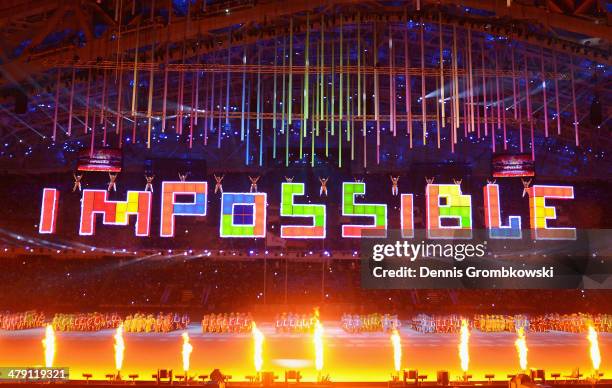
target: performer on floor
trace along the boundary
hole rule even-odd
[[[397,196],[399,194],[398,185],[398,181],[400,177],[401,176],[393,177],[395,176],[390,176],[390,177],[392,184],[392,194],[393,196]]]
[[[250,189],[250,193],[257,193],[258,191],[257,183],[260,178],[260,176],[254,177],[249,176],[250,182],[251,182]]]
[[[224,179],[224,175],[223,175],[219,177],[215,175],[217,174],[212,174],[214,175],[215,183],[216,181],[215,186],[214,192],[216,195],[219,191],[222,195],[223,192],[222,181]]]
[[[108,191],[116,191],[116,181],[118,174],[119,173],[114,173],[114,174],[109,172],[109,179],[110,179],[108,187]]]
[[[319,180],[321,185],[320,188],[320,196],[328,196],[327,187],[328,186],[326,186],[329,179],[329,177],[324,178],[320,177],[318,178]]]
[[[74,183],[73,187],[72,192],[74,192],[78,189],[80,191],[82,191],[81,183],[82,177],[83,179],[83,174],[77,175],[74,173],[73,172]]]
[[[148,191],[153,192],[152,180],[153,181],[155,177],[155,175],[146,175],[145,173],[145,178],[146,182],[145,191]]]

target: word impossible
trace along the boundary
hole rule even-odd
[[[136,217],[135,236],[150,236],[152,193],[148,191],[128,191],[126,201],[110,201],[106,190],[86,190],[82,193],[79,229],[79,235],[90,236],[95,234],[96,217],[101,215],[104,225],[128,225],[131,216]],[[459,184],[426,184],[426,227],[428,239],[472,239],[472,196],[462,193]],[[223,238],[260,238],[266,236],[267,193],[225,192],[221,196],[219,235]],[[159,236],[170,238],[174,236],[177,217],[207,217],[208,182],[196,182],[164,181],[162,186]],[[343,182],[342,187],[342,216],[369,218],[368,224],[342,224],[342,238],[386,238],[388,229],[388,208],[386,204],[365,203],[366,184],[362,182]],[[309,218],[310,222],[300,225],[281,225],[281,237],[287,239],[324,239],[326,235],[326,206],[322,204],[300,204],[295,201],[305,193],[305,183],[282,183],[281,192],[280,216],[290,218]],[[548,222],[556,219],[556,207],[545,204],[547,199],[574,199],[574,190],[572,186],[535,185],[526,189],[529,198],[530,226],[534,238],[540,240],[576,240],[576,229],[571,227],[549,227]],[[484,198],[485,223],[490,239],[522,239],[521,216],[511,214],[506,221],[501,218],[500,187],[496,184],[488,184],[483,188]],[[43,192],[38,233],[45,234],[55,233],[60,192],[54,188],[44,188]],[[414,223],[413,194],[400,194],[400,209],[401,233],[403,238],[414,238]]]

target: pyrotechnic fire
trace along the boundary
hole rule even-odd
[[[123,324],[120,324],[117,328],[114,337],[115,363],[116,371],[120,372],[122,368],[123,360],[124,358],[125,344],[123,336]]]
[[[193,346],[190,344],[189,340],[189,336],[187,332],[184,332],[182,335],[183,340],[182,351],[183,369],[186,374],[189,370],[190,366],[190,356],[193,350]]]
[[[323,360],[324,362],[323,353],[323,331],[324,333],[323,327],[319,320],[319,315],[318,310],[315,311],[314,334],[315,358],[315,366],[317,371],[321,372],[323,368]]]
[[[263,348],[264,336],[260,329],[259,331],[254,321],[252,324],[252,334],[254,342],[254,364],[256,372],[258,373],[261,371],[263,364]]]
[[[393,346],[394,358],[394,367],[396,372],[399,372],[401,368],[402,349],[401,348],[401,339],[399,333],[396,328],[394,329],[391,336],[391,341]]]
[[[598,335],[596,331],[593,326],[589,323],[588,330],[588,339],[590,343],[590,356],[594,370],[597,372],[599,370],[601,362],[601,358],[599,346],[598,341]]]
[[[54,358],[56,349],[56,344],[54,331],[52,325],[47,325],[45,332],[45,337],[42,341],[45,357],[45,365],[48,369],[53,367]]]
[[[523,371],[527,369],[527,355],[528,351],[525,334],[524,327],[520,327],[517,331],[517,338],[515,341],[515,347],[516,347],[519,359],[520,367]]]
[[[468,326],[468,322],[466,319],[462,319],[460,337],[459,351],[459,355],[461,363],[461,367],[464,373],[467,372],[469,364],[469,340],[470,334]]]

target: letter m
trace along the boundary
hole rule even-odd
[[[108,201],[108,192],[104,190],[84,190],[81,205],[81,214],[79,235],[95,235],[95,218],[96,214],[102,214],[103,218],[103,224],[108,225],[128,225],[129,215],[136,215],[136,219],[135,230],[136,236],[149,236],[150,228],[151,202],[151,193],[146,191],[128,191],[126,201]]]

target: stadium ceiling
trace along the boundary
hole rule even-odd
[[[200,0],[152,0],[145,2],[133,0],[4,0],[0,6],[0,32],[2,39],[0,54],[1,70],[0,87],[4,88],[27,84],[36,88],[42,81],[40,75],[51,68],[69,63],[98,61],[115,58],[118,52],[125,53],[140,47],[147,47],[155,43],[173,43],[191,41],[210,46],[211,50],[220,48],[214,38],[231,30],[233,43],[253,41],[261,37],[264,30],[269,35],[274,35],[274,27],[277,33],[285,33],[288,15],[303,16],[307,12],[333,14],[375,14],[390,21],[407,13],[426,20],[436,17],[440,11],[451,21],[470,25],[474,28],[510,36],[516,39],[585,57],[600,63],[610,64],[610,15],[602,0],[425,0],[399,1],[315,0],[226,0],[222,1]],[[145,12],[157,15],[151,19],[141,16]]]

